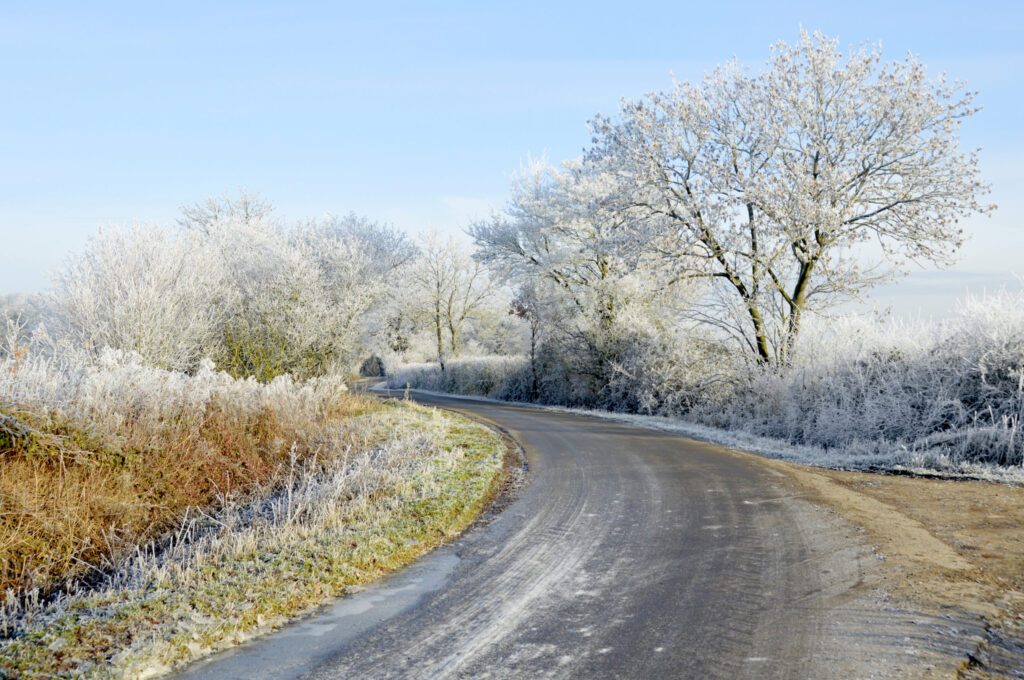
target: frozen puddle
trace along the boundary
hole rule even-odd
[[[394,574],[368,586],[363,590],[335,600],[313,615],[246,643],[196,662],[174,677],[185,679],[245,678],[255,680],[261,678],[295,678],[307,673],[337,653],[340,646],[382,622],[416,605],[425,595],[438,590],[445,584],[460,560],[452,551],[442,548]]]

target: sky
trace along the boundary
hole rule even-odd
[[[457,231],[505,202],[510,176],[528,159],[544,155],[555,161],[579,155],[590,139],[586,122],[597,113],[614,113],[620,100],[671,86],[670,75],[691,81],[732,56],[756,68],[765,62],[770,43],[796,40],[801,27],[838,37],[846,45],[880,41],[889,60],[914,52],[934,74],[943,71],[977,91],[982,111],[963,127],[964,146],[981,149],[981,168],[999,208],[992,217],[973,218],[964,224],[971,237],[953,270],[915,272],[907,281],[879,289],[869,305],[905,313],[942,314],[959,294],[1019,284],[1024,246],[1024,122],[1024,2],[703,3],[661,2],[301,2],[46,3],[1,1],[0,9],[0,292],[43,290],[53,272],[101,226],[173,222],[180,205],[245,189],[269,198],[286,219],[354,211],[416,233],[429,229]]]

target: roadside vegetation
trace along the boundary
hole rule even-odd
[[[410,387],[506,400],[667,417],[643,421],[668,428],[674,424],[696,436],[806,463],[853,469],[923,469],[972,475],[1023,478],[1024,442],[1020,433],[1024,410],[1024,294],[1001,293],[968,300],[954,316],[942,322],[884,323],[856,318],[835,319],[809,327],[799,343],[793,363],[784,370],[751,367],[741,362],[730,363],[726,352],[711,352],[694,361],[692,347],[666,348],[666,354],[637,355],[644,346],[635,344],[627,362],[615,364],[602,391],[587,394],[572,378],[576,357],[544,354],[532,361],[528,356],[487,356],[450,360],[443,371],[437,363],[405,364],[388,373],[391,388]]]
[[[159,674],[215,650],[229,646],[309,611],[351,586],[375,579],[461,533],[477,515],[500,481],[506,446],[496,433],[463,419],[403,403],[385,404],[363,401],[360,416],[352,410],[337,412],[343,421],[328,420],[319,432],[317,455],[285,456],[273,486],[246,486],[246,496],[235,496],[212,509],[190,504],[171,533],[111,561],[115,565],[89,587],[71,588],[54,597],[9,597],[0,617],[4,640],[0,641],[0,667],[13,676],[50,677],[67,673],[92,677],[143,677]]]
[[[379,303],[389,295],[388,278],[410,261],[416,248],[398,231],[354,217],[284,225],[261,200],[246,195],[185,208],[180,226],[100,232],[57,277],[52,292],[8,301],[0,362],[0,677],[139,677],[157,674],[276,625],[397,567],[462,531],[487,502],[501,477],[505,447],[496,433],[458,417],[354,394],[346,386],[373,339]]]
[[[505,210],[469,226],[473,259],[503,285],[488,298],[490,307],[507,312],[497,325],[481,304],[455,345],[413,323],[386,354],[390,384],[527,402],[670,417],[690,426],[714,428],[718,440],[736,435],[770,438],[763,451],[804,451],[800,458],[838,466],[880,469],[908,467],[978,472],[973,466],[1019,469],[1024,462],[1024,315],[1024,294],[997,291],[967,300],[945,321],[901,322],[881,315],[845,316],[841,307],[916,264],[944,266],[954,261],[963,239],[962,220],[991,212],[976,152],[960,149],[959,129],[977,111],[971,92],[927,72],[913,56],[887,64],[875,46],[842,50],[837,40],[802,32],[797,43],[773,45],[767,65],[754,73],[733,62],[720,66],[699,83],[674,83],[670,89],[624,103],[616,115],[591,120],[593,142],[581,157],[558,164],[532,162],[515,178]],[[423,292],[469,289],[455,277],[435,276],[419,287]]]
[[[298,384],[283,376],[268,384],[235,379],[205,363],[193,376],[150,367],[137,358],[109,350],[89,368],[62,366],[46,359],[7,363],[0,375],[0,393],[5,396],[2,414],[4,469],[0,489],[4,503],[4,544],[0,587],[47,592],[67,579],[101,574],[134,552],[138,544],[177,526],[189,508],[208,508],[225,499],[240,499],[283,483],[292,467],[328,466],[354,444],[344,426],[347,419],[369,408],[368,399],[348,395],[341,379],[321,378]]]

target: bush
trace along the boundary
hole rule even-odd
[[[704,423],[826,448],[855,448],[879,451],[901,449],[956,462],[966,461],[1005,465],[1024,465],[1024,445],[1019,430],[1024,411],[1024,294],[1001,294],[968,300],[955,317],[943,323],[878,325],[848,318],[829,328],[810,329],[800,348],[801,361],[785,372],[757,371],[726,403],[706,403],[692,414]]]
[[[298,382],[285,375],[263,385],[253,379],[236,379],[203,361],[193,375],[146,366],[139,355],[106,350],[94,364],[79,364],[43,358],[8,358],[0,363],[0,452],[4,467],[0,488],[4,506],[0,519],[0,588],[48,589],[64,579],[102,570],[138,545],[177,524],[186,508],[209,506],[268,490],[280,482],[291,465],[315,460],[325,465],[344,448],[345,431],[340,418],[369,408],[369,401],[348,395],[341,379],[330,377]]]
[[[533,368],[526,357],[489,357],[449,361],[443,374],[435,363],[397,367],[390,375],[389,384],[506,399],[680,417],[692,422],[832,450],[874,454],[894,460],[908,452],[935,464],[981,463],[1005,466],[1024,464],[1024,439],[1020,430],[1024,414],[1024,293],[1005,293],[968,300],[956,316],[945,322],[879,325],[862,318],[847,318],[806,328],[794,364],[782,370],[739,362],[727,347],[708,338],[690,334],[670,334],[634,321],[604,338],[602,373],[595,371],[595,342],[582,342],[574,348],[564,339],[543,345],[536,357],[540,388],[531,392]]]
[[[488,356],[484,357],[451,359],[446,362],[444,372],[436,362],[399,365],[390,369],[387,374],[388,387],[400,389],[408,385],[417,389],[482,396],[513,401],[524,401],[528,399],[527,361],[521,357]]]
[[[35,314],[28,320],[49,330],[60,352],[83,351],[94,357],[107,348],[136,353],[152,366],[193,373],[205,357],[236,378],[252,376],[265,382],[285,373],[304,378],[353,369],[373,306],[385,296],[391,272],[412,257],[407,237],[390,229],[355,217],[282,228],[262,217],[247,219],[230,216],[213,217],[189,229],[173,231],[151,226],[123,231],[100,231],[57,277],[42,315]],[[14,299],[3,306],[16,310],[26,306]]]
[[[106,347],[137,353],[152,365],[171,370],[194,370],[203,356],[209,356],[219,342],[228,280],[222,262],[197,233],[173,234],[156,226],[121,231],[101,231],[89,240],[81,256],[70,261],[65,269],[57,275],[54,289],[49,296],[49,324],[62,343],[97,355]]]
[[[370,355],[360,364],[359,373],[360,377],[383,377],[385,374],[385,368],[383,359],[377,355]]]

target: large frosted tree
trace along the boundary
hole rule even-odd
[[[777,43],[765,71],[751,76],[734,61],[716,69],[700,84],[677,83],[672,90],[624,104],[616,119],[598,117],[593,121],[594,143],[586,159],[620,174],[621,184],[633,188],[620,207],[633,231],[632,247],[658,253],[672,263],[673,277],[709,279],[719,304],[703,318],[732,332],[763,363],[787,363],[805,315],[867,288],[893,267],[866,266],[872,253],[876,262],[901,265],[908,261],[948,263],[964,240],[958,220],[993,209],[980,200],[989,188],[979,179],[977,153],[960,150],[959,124],[976,112],[972,94],[940,77],[930,80],[915,57],[884,65],[878,48],[863,48],[844,55],[835,39],[802,33],[796,45]]]

